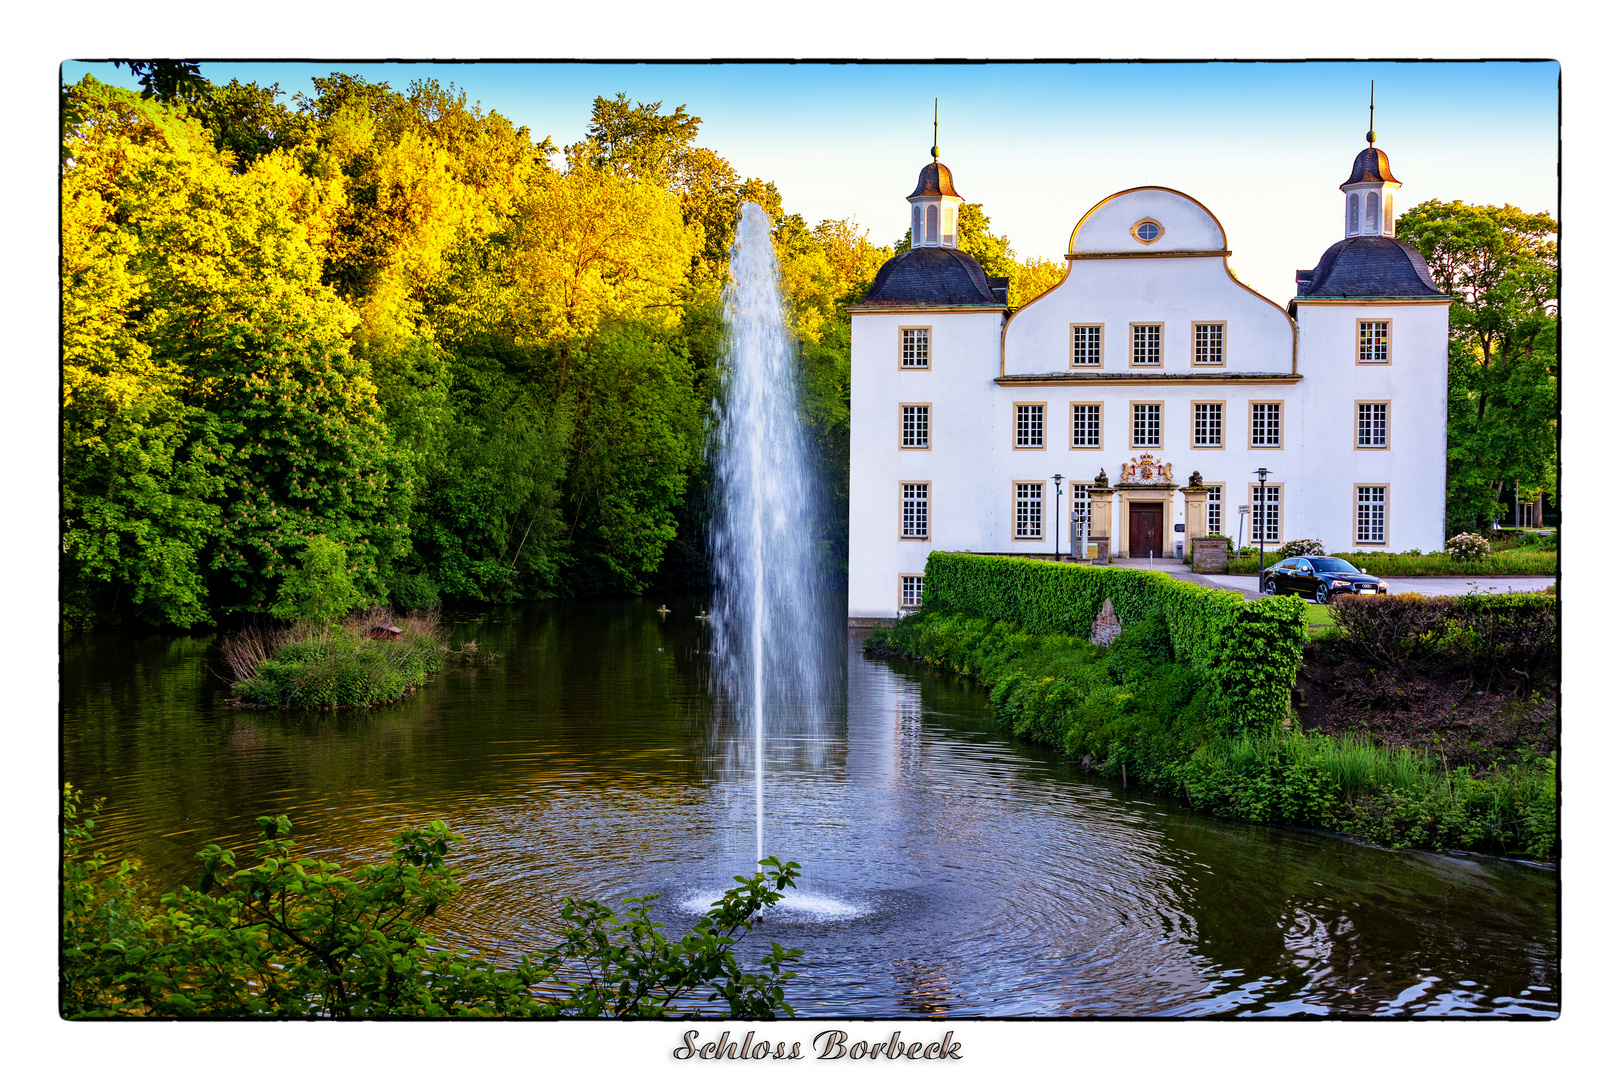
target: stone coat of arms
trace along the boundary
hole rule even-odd
[[[1121,465],[1120,484],[1144,484],[1173,482],[1172,467],[1169,462],[1156,460],[1151,453],[1144,453]]]

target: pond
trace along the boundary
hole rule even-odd
[[[1096,777],[999,731],[982,689],[913,666],[866,657],[852,631],[829,718],[771,740],[765,760],[765,851],[803,864],[802,895],[764,924],[764,934],[806,953],[789,995],[802,1016],[1558,1015],[1557,878],[1532,865],[1372,849],[1336,837],[1225,822]],[[289,814],[301,849],[351,864],[382,857],[399,828],[440,818],[466,837],[454,860],[465,888],[435,929],[440,938],[508,958],[546,944],[562,897],[609,899],[657,891],[664,920],[679,928],[753,863],[754,776],[707,685],[707,629],[694,598],[622,600],[509,605],[455,626],[455,637],[504,654],[494,668],[448,670],[403,704],[362,712],[317,715],[227,709],[213,638],[101,633],[68,638],[62,651],[64,777],[109,804],[98,820],[99,848],[138,861],[158,889],[196,881],[195,852],[213,841],[251,851],[256,815]]]

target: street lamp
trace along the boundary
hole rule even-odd
[[[1052,475],[1055,490],[1054,501],[1054,561],[1061,561],[1061,527],[1062,519],[1061,498],[1063,477],[1061,473]]]
[[[1259,539],[1259,559],[1258,590],[1264,596],[1264,578],[1265,574],[1264,555],[1264,547],[1266,527],[1266,509],[1268,505],[1266,487],[1268,469],[1263,466],[1254,471],[1259,481],[1257,497],[1252,508],[1254,527]]]

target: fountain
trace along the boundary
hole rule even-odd
[[[794,345],[785,323],[778,269],[771,241],[771,220],[759,206],[744,202],[730,256],[731,278],[725,293],[727,344],[717,405],[719,420],[710,447],[715,479],[711,534],[715,591],[711,608],[712,673],[718,698],[745,712],[752,739],[756,859],[764,857],[765,795],[764,772],[768,734],[819,721],[825,674],[832,659],[824,612],[818,611],[818,558],[815,536],[825,500],[799,414],[799,393]]]

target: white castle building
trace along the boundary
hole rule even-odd
[[[1344,184],[1345,237],[1325,250],[1314,270],[1297,273],[1297,294],[1284,309],[1236,280],[1228,266],[1228,235],[1214,215],[1193,197],[1164,187],[1142,187],[1111,194],[1082,215],[1071,236],[1063,281],[1013,312],[1007,307],[1007,281],[990,277],[955,244],[959,196],[936,148],[911,196],[912,248],[883,265],[863,302],[852,306],[851,451],[848,613],[851,619],[889,618],[919,601],[926,556],[934,550],[1033,555],[1069,552],[1076,510],[1103,557],[1174,557],[1193,537],[1236,534],[1239,504],[1248,505],[1242,544],[1319,537],[1329,551],[1436,549],[1444,544],[1449,304],[1417,250],[1393,238],[1395,177],[1372,132]]]

